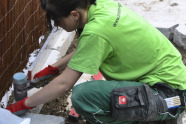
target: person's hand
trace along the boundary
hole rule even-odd
[[[5,109],[9,110],[11,112],[16,115],[20,115],[24,113],[20,111],[32,109],[34,107],[29,107],[25,105],[25,100],[29,97],[27,97],[25,98],[24,99],[13,104],[11,104],[7,107]]]
[[[58,74],[59,73],[59,69],[50,65],[47,65],[49,66],[45,68],[39,72],[35,74],[33,79],[40,79],[41,80],[52,77],[53,76]]]

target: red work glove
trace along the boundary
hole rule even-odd
[[[47,65],[49,66],[45,68],[39,72],[34,75],[34,79],[39,78],[41,78],[41,80],[49,77],[50,79],[50,77],[58,74],[59,73],[59,69],[55,67],[50,66],[52,65]]]
[[[13,104],[11,104],[7,107],[5,108],[8,110],[13,113],[16,113],[17,112],[17,113],[23,110],[33,109],[32,108],[34,107],[29,107],[25,105],[25,100],[29,97],[24,98],[24,99]],[[19,115],[20,114],[18,114],[18,115]],[[17,115],[17,114],[16,114],[16,115]]]

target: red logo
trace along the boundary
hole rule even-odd
[[[126,96],[119,96],[119,104],[126,104],[127,102]]]

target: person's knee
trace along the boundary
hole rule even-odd
[[[93,105],[94,104],[98,104],[99,99],[103,98],[104,97],[105,97],[104,93],[101,92],[105,90],[104,86],[107,86],[108,84],[108,82],[99,80],[100,81],[90,81],[74,86],[72,90],[72,94],[71,98],[73,107],[74,107],[77,112],[80,111],[88,111],[84,109],[86,109],[86,107],[89,107]],[[101,98],[98,98],[99,97]]]

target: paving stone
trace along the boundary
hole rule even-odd
[[[23,118],[30,118],[31,120],[30,124],[65,124],[65,119],[62,117],[50,115],[36,114],[31,113],[27,113],[24,115],[20,117]]]
[[[0,108],[0,124],[30,124],[30,119],[28,118],[24,118],[24,119],[17,116],[13,114],[9,111],[3,108]]]

